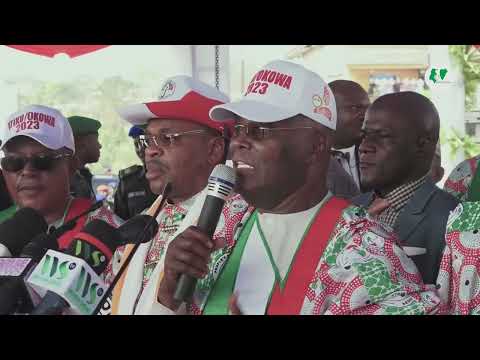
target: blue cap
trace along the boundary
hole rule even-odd
[[[132,126],[129,131],[128,136],[134,138],[144,134],[144,129],[138,126]]]

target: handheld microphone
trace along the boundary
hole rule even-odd
[[[89,314],[96,305],[107,288],[99,277],[104,271],[117,247],[123,245],[134,242],[135,237],[152,221],[152,217],[147,215],[137,215],[118,228],[115,228],[102,220],[96,219],[88,223],[75,237],[63,255],[57,252],[49,255],[68,262],[72,267],[72,260],[74,265],[73,270],[78,266],[83,266],[84,270],[75,271],[68,280],[66,274],[64,283],[69,285],[63,287],[61,283],[51,285],[45,295],[41,302],[32,313],[33,315],[44,314],[60,314],[73,303],[74,305],[73,313]],[[72,282],[79,281],[75,276],[86,276],[88,286],[89,278],[91,284],[98,284],[96,291],[98,296],[91,295],[89,300],[85,289],[82,296],[74,295],[75,291],[68,288]],[[153,226],[147,228],[146,235],[151,236],[158,231],[158,225],[155,221]],[[41,284],[35,284],[38,288]]]
[[[31,271],[49,249],[58,249],[57,239],[51,235],[42,233],[33,238],[22,250],[19,258],[0,258],[0,278],[5,279],[0,286],[0,315],[9,314],[16,312],[18,308],[23,313],[29,312],[33,306],[32,300],[39,296],[35,294],[25,287],[24,279],[28,277]]]
[[[0,224],[0,256],[7,257],[18,256],[25,245],[31,241],[37,234],[46,232],[48,226],[43,216],[32,208],[21,208],[9,219]]]
[[[28,282],[38,293],[45,292],[45,295],[40,303],[31,314],[36,315],[44,315],[61,314],[63,310],[72,307],[73,313],[89,314],[105,291],[106,287],[99,276],[105,269],[115,250],[121,241],[121,236],[115,228],[103,221],[97,219],[90,222],[77,234],[64,253],[55,251],[48,251],[40,263],[29,277]]]
[[[211,238],[213,235],[219,220],[226,199],[232,194],[236,179],[234,169],[222,164],[218,164],[213,170],[208,180],[207,195],[201,211],[197,226],[201,231]],[[192,298],[195,288],[197,280],[194,278],[183,273],[179,279],[174,295],[174,299],[180,301],[188,301]]]

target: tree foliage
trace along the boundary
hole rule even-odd
[[[480,51],[475,45],[450,45],[448,50],[461,70],[464,78],[465,94],[465,107],[468,112],[476,108],[477,104],[477,89],[480,82]]]
[[[99,138],[102,148],[99,163],[88,165],[94,174],[117,173],[121,169],[140,162],[133,148],[133,141],[127,136],[130,125],[117,114],[116,110],[119,106],[151,100],[145,90],[148,86],[124,79],[120,76],[116,76],[98,80],[83,75],[72,81],[66,82],[34,81],[23,81],[18,99],[19,108],[32,104],[39,104],[54,107],[61,111],[65,116],[80,115],[91,117],[99,120],[102,124],[99,134]],[[160,83],[154,75],[149,81]]]

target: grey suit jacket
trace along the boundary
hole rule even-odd
[[[409,247],[422,248],[426,249],[426,254],[412,255],[410,256],[418,268],[426,284],[434,284],[438,275],[441,258],[445,243],[445,235],[446,225],[449,214],[458,204],[459,200],[439,188],[428,178],[426,182],[418,189],[407,203],[398,217],[394,226],[394,231],[398,234],[402,247]],[[373,191],[359,195],[351,200],[356,205],[367,208],[373,200]]]
[[[329,165],[327,176],[327,187],[335,196],[343,198],[348,200],[361,193],[360,192],[359,189],[353,179],[337,161],[332,155],[330,160]]]

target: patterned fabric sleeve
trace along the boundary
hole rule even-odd
[[[441,263],[440,273],[437,282],[439,287],[438,291],[442,301],[441,313],[462,315],[473,314],[480,314],[480,206],[480,202],[467,202],[458,205],[456,209],[451,213],[447,223],[446,240],[446,246]]]
[[[457,165],[457,166],[451,173],[445,182],[443,190],[451,194],[461,201],[466,201],[468,193],[469,188],[474,176],[477,169],[478,163],[480,160],[480,155],[466,160]]]
[[[440,300],[433,287],[424,285],[417,269],[413,262],[397,244],[397,238],[390,229],[369,218],[361,208],[351,207],[345,210],[342,217],[337,224],[312,281],[301,313],[310,314],[334,314],[338,315],[383,314],[391,315],[396,314],[430,314],[438,311]]]

